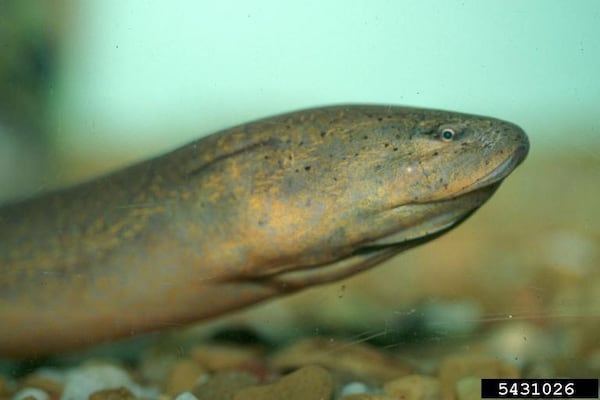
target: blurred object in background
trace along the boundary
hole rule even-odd
[[[25,0],[27,1],[4,1],[0,3],[0,201],[27,193],[33,192],[44,186],[45,172],[48,168],[50,147],[49,143],[49,105],[52,100],[54,85],[54,78],[61,46],[62,28],[68,24],[68,12],[61,2],[41,2]]]

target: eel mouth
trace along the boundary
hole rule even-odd
[[[405,210],[409,208],[414,209],[408,214],[421,215],[414,223],[369,242],[365,243],[354,252],[354,254],[363,254],[390,248],[395,248],[399,251],[412,247],[433,239],[456,227],[467,219],[492,196],[502,182],[526,157],[528,153],[528,143],[524,142],[516,148],[507,159],[487,174],[451,197],[445,199],[416,204],[404,205]]]
[[[489,173],[478,180],[473,184],[467,187],[460,195],[465,193],[474,191],[501,181],[507,177],[514,169],[524,161],[528,153],[529,146],[526,142],[516,148],[514,152],[504,161],[499,166],[495,168]]]

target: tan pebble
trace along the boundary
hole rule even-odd
[[[327,400],[331,399],[333,388],[333,381],[329,372],[325,369],[319,366],[307,366],[287,375],[283,377],[273,384],[249,387],[240,390],[234,395],[234,400],[270,400],[274,399],[297,400]]]
[[[217,371],[235,368],[245,364],[254,362],[261,357],[261,353],[258,349],[249,347],[230,345],[203,345],[197,346],[191,350],[190,354],[191,358],[197,361],[210,371]]]
[[[233,399],[235,393],[242,388],[258,384],[258,378],[254,375],[246,372],[234,371],[223,371],[217,373],[204,383],[196,385],[192,390],[192,393],[200,400],[229,400]]]
[[[456,396],[458,400],[477,400],[481,399],[481,379],[473,377],[467,377],[460,380],[456,383]]]
[[[519,370],[513,365],[492,356],[451,356],[443,360],[440,366],[439,375],[442,391],[442,399],[447,400],[452,400],[456,399],[456,386],[458,381],[466,377],[481,378],[518,378],[520,375]]]
[[[164,392],[173,395],[178,394],[178,393],[191,390],[206,373],[205,369],[199,362],[192,359],[185,359],[177,362],[169,371],[163,388]]]
[[[368,345],[320,338],[300,340],[290,347],[279,352],[272,358],[271,362],[274,367],[281,369],[289,369],[296,368],[306,365],[320,365],[334,371],[343,371],[350,374],[354,379],[369,382],[374,379],[378,384],[393,379],[406,375],[412,372],[410,368],[387,355]]]
[[[128,389],[124,387],[113,389],[108,389],[102,390],[95,392],[90,395],[89,400],[134,400],[138,398],[132,394]]]
[[[163,386],[168,373],[177,362],[181,360],[181,351],[165,346],[156,345],[145,350],[142,354],[137,370],[140,376],[147,382],[156,382]]]
[[[409,400],[437,400],[441,399],[441,386],[439,380],[433,377],[423,375],[411,374],[385,383],[383,387],[384,392],[398,399]]]
[[[28,387],[40,389],[46,392],[52,396],[50,397],[59,397],[63,390],[64,385],[58,381],[45,376],[35,375],[37,374],[32,374],[25,377],[20,383],[20,387]]]
[[[10,385],[8,381],[4,377],[0,375],[0,396],[8,396],[8,395],[10,391]]]
[[[578,340],[565,341],[561,341],[559,345],[551,333],[538,326],[531,322],[523,321],[510,321],[499,326],[494,329],[485,341],[486,347],[490,353],[508,355],[520,360],[535,360],[542,354],[553,357],[562,352],[565,354],[574,354],[576,350],[572,345]]]

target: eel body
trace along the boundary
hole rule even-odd
[[[490,197],[503,179],[526,157],[529,145],[526,135],[517,125],[491,118],[444,111],[403,107],[350,105],[318,108],[275,116],[221,131],[168,153],[80,185],[0,207],[0,356],[18,356],[48,353],[205,319],[276,296],[317,284],[335,281],[370,267],[402,251],[436,237],[459,224]]]

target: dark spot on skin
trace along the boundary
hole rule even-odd
[[[437,151],[433,153],[433,156],[438,156],[439,154]]]
[[[354,155],[356,158],[359,154],[360,153],[355,153]]]
[[[339,179],[337,177],[333,177],[333,180],[336,181]]]
[[[398,149],[399,148],[395,147],[394,146],[393,151],[397,151]]]
[[[303,141],[300,141],[299,144],[299,146],[303,146]]]
[[[291,126],[290,125],[286,125],[286,129],[291,129]]]
[[[309,171],[311,168],[311,166],[306,166],[304,167],[305,171]]]
[[[298,173],[299,171],[299,169],[295,169],[295,172]]]
[[[292,158],[293,158],[291,154],[288,156],[289,161],[290,160],[292,160]]]
[[[490,164],[490,161],[488,160],[486,160],[485,163],[486,166]]]
[[[334,156],[331,152],[329,155],[329,158],[333,158]]]
[[[375,167],[376,172],[377,171],[381,169],[381,165],[377,164]]]
[[[391,115],[387,115],[386,118],[390,119],[393,117]]]
[[[378,117],[377,119],[380,123],[383,119],[382,117]]]
[[[385,142],[384,147],[388,148],[386,147],[389,147],[389,143],[386,143]]]
[[[366,134],[365,136],[364,134],[363,139],[368,140],[368,136]]]
[[[400,134],[396,134],[395,137],[396,139],[400,139],[401,137],[401,135]]]
[[[326,131],[321,131],[320,134],[321,137],[324,137],[326,135]]]
[[[269,158],[268,154],[267,156],[266,154],[264,157],[265,160],[268,160]]]

